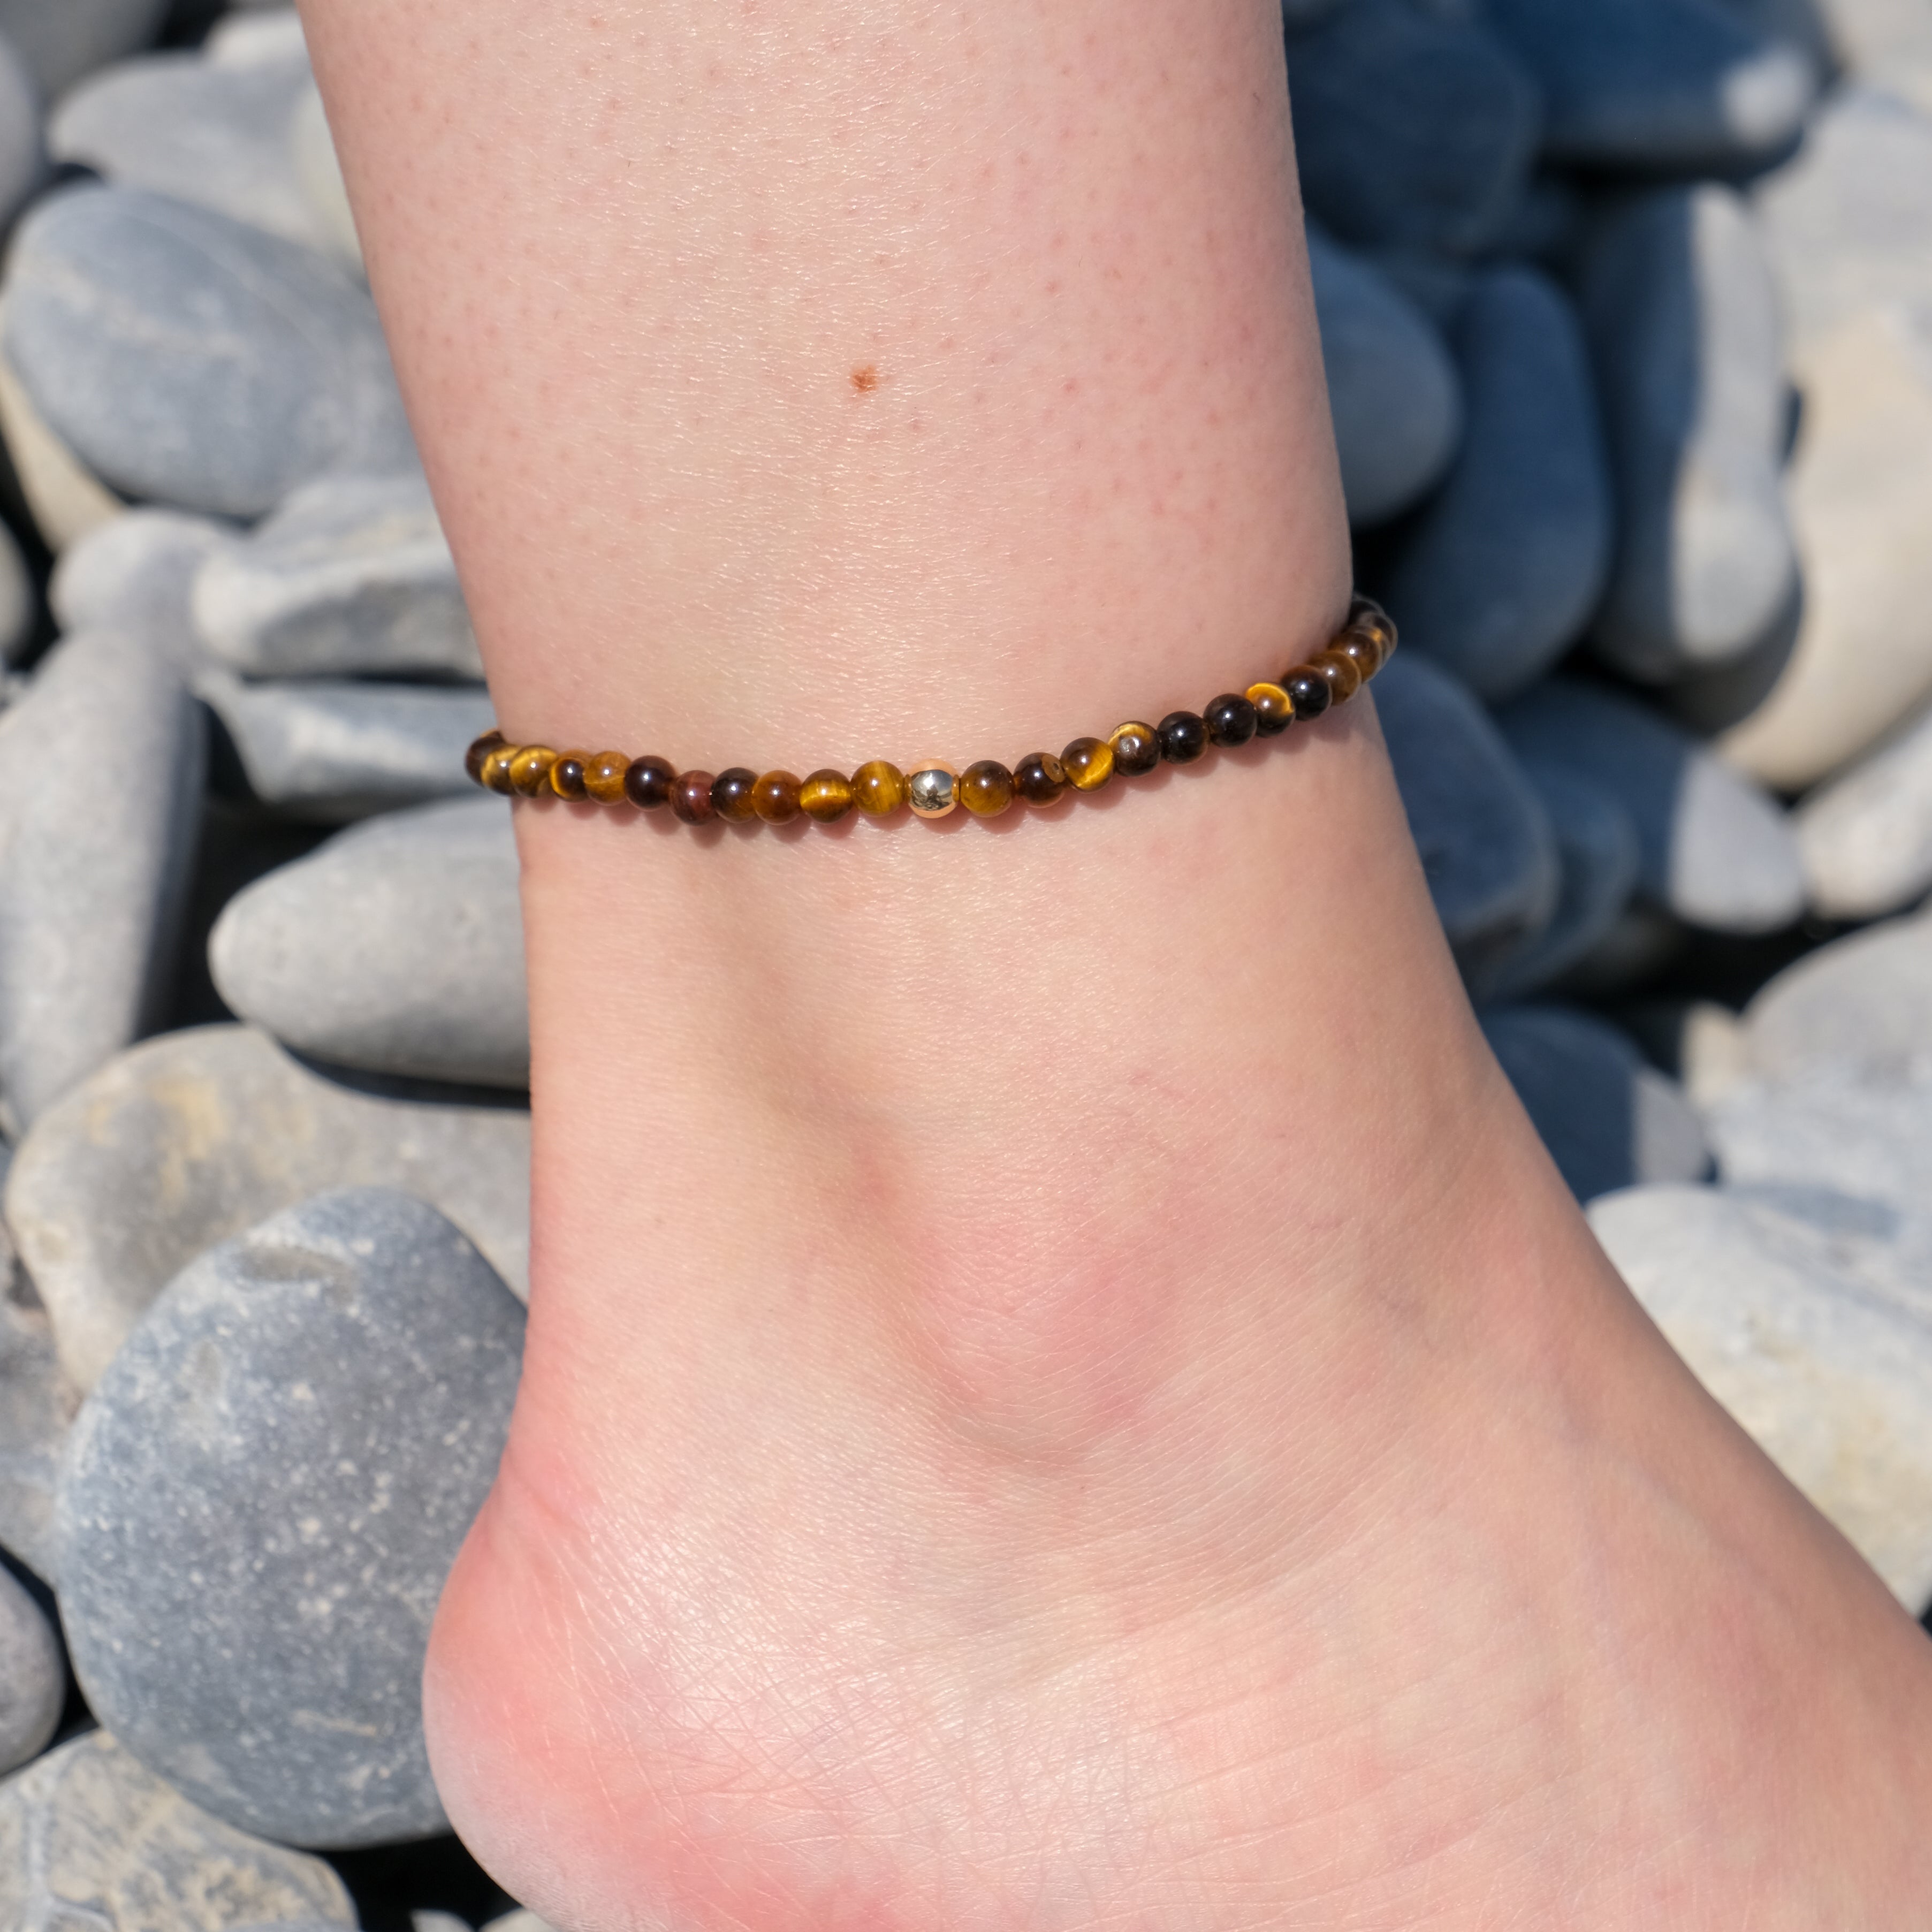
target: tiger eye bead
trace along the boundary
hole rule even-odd
[[[1159,736],[1154,726],[1136,719],[1119,724],[1110,736],[1108,743],[1112,752],[1115,772],[1126,777],[1143,776],[1156,770],[1161,760]]]
[[[1070,742],[1060,756],[1069,784],[1082,793],[1095,791],[1107,784],[1113,775],[1115,761],[1110,742],[1091,737],[1082,737]]]
[[[924,819],[935,820],[948,816],[957,806],[957,771],[943,760],[919,760],[907,778],[908,801],[914,814]]]
[[[1023,759],[1013,771],[1013,784],[1016,794],[1029,805],[1042,808],[1052,805],[1063,795],[1070,782],[1060,760],[1045,752],[1036,752]]]
[[[908,792],[906,776],[897,766],[884,760],[875,760],[866,762],[854,772],[851,782],[855,802],[859,809],[872,817],[884,817],[896,811],[907,802]]]
[[[514,790],[511,778],[511,768],[519,748],[506,742],[494,748],[484,759],[479,782],[491,791],[506,795]]]
[[[1379,662],[1385,663],[1396,648],[1397,634],[1396,626],[1382,608],[1372,600],[1358,595],[1353,600],[1345,630],[1362,634],[1373,643],[1379,652]]]
[[[752,794],[754,806],[758,817],[767,824],[787,824],[800,815],[801,782],[794,773],[781,770],[765,772],[758,780]]]
[[[748,768],[732,767],[717,775],[712,782],[711,805],[716,816],[728,822],[740,823],[749,820],[758,813],[754,796],[759,776]]]
[[[1378,641],[1371,632],[1352,628],[1345,632],[1330,650],[1348,658],[1357,668],[1362,682],[1368,682],[1381,667],[1382,656]]]
[[[1290,672],[1283,680],[1298,722],[1311,722],[1330,709],[1333,694],[1328,678],[1310,666],[1304,666]]]
[[[490,753],[505,743],[504,735],[500,729],[494,729],[475,740],[466,750],[464,760],[466,772],[472,782],[481,784],[484,763]]]
[[[1322,674],[1330,684],[1334,704],[1340,704],[1354,695],[1363,681],[1359,668],[1342,652],[1332,647],[1320,654],[1313,662],[1313,668]]]
[[[547,747],[530,746],[518,750],[510,764],[510,781],[513,790],[521,795],[532,797],[548,789],[548,775],[556,759],[556,752]]]
[[[1202,716],[1210,740],[1216,745],[1230,748],[1246,744],[1256,734],[1258,722],[1254,706],[1244,696],[1226,693],[1212,700]]]
[[[686,824],[698,825],[710,821],[714,816],[711,799],[713,775],[700,770],[680,773],[672,788],[669,802],[674,815]]]
[[[986,818],[1002,814],[1012,806],[1016,794],[1015,775],[1002,764],[993,760],[979,760],[968,767],[959,779],[956,790],[960,803],[973,815]]]
[[[829,768],[818,770],[807,777],[799,788],[799,807],[808,816],[820,824],[831,824],[844,818],[854,807],[855,799],[854,786],[842,772]]]
[[[1257,736],[1270,739],[1286,731],[1294,718],[1292,703],[1286,689],[1278,684],[1263,681],[1250,687],[1244,694],[1256,711]]]
[[[659,808],[670,802],[676,776],[674,768],[666,760],[654,756],[644,756],[632,761],[626,768],[623,779],[624,796],[633,806],[647,810]]]
[[[1182,711],[1168,714],[1156,728],[1163,759],[1170,764],[1184,764],[1197,760],[1204,754],[1209,742],[1208,726],[1198,714]]]
[[[569,800],[582,800],[586,796],[585,777],[585,754],[580,752],[568,752],[560,754],[551,767],[549,776],[550,789],[559,797]]]
[[[627,755],[621,752],[604,751],[596,754],[584,760],[584,789],[588,796],[602,804],[617,805],[626,802],[624,782],[629,761]]]

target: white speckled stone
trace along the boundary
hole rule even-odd
[[[77,539],[62,554],[50,584],[50,602],[63,632],[108,629],[130,634],[156,653],[186,670],[199,661],[201,651],[189,616],[189,599],[194,575],[209,554],[236,540],[233,526],[179,512],[144,508],[123,512]]]

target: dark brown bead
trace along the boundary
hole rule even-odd
[[[1397,641],[1396,628],[1385,611],[1372,600],[1358,596],[1353,601],[1345,631],[1360,633],[1371,638],[1378,647],[1381,662],[1385,663],[1395,650]]]
[[[584,788],[589,796],[604,805],[619,805],[626,802],[624,782],[629,761],[627,754],[620,752],[604,750],[584,759]]]
[[[673,786],[669,801],[674,814],[681,822],[697,826],[710,821],[714,815],[710,797],[714,775],[702,771],[690,771],[679,774]]]
[[[1256,711],[1257,736],[1270,739],[1285,731],[1293,721],[1293,706],[1287,692],[1281,686],[1264,681],[1250,687],[1245,694]]]
[[[1209,744],[1208,728],[1204,720],[1198,714],[1182,711],[1169,713],[1156,728],[1163,759],[1170,764],[1184,764],[1197,760],[1204,754]]]
[[[1133,719],[1117,727],[1108,740],[1114,754],[1115,770],[1126,776],[1143,776],[1156,770],[1160,761],[1160,740],[1154,726]]]
[[[1346,632],[1330,650],[1347,657],[1357,668],[1364,683],[1374,676],[1380,667],[1383,658],[1379,644],[1371,633],[1352,629]]]
[[[624,797],[634,806],[646,810],[659,808],[670,801],[676,775],[674,769],[668,760],[653,756],[645,756],[632,761],[626,768],[623,778]]]
[[[825,767],[810,774],[800,787],[800,805],[805,814],[818,823],[831,824],[843,818],[854,808],[856,800],[853,783],[842,771]]]
[[[546,746],[526,746],[517,752],[510,765],[510,779],[512,789],[521,796],[534,796],[548,790],[549,772],[556,761],[556,753]]]
[[[1311,722],[1330,709],[1333,692],[1326,676],[1310,666],[1302,666],[1288,673],[1282,681],[1294,706],[1295,719],[1302,722]]]
[[[1210,740],[1215,745],[1231,748],[1246,744],[1256,735],[1258,723],[1256,709],[1245,696],[1226,693],[1212,700],[1202,716]]]
[[[717,775],[712,782],[711,802],[716,816],[730,823],[746,822],[757,815],[754,794],[759,775],[747,767],[732,767]]]
[[[801,782],[795,775],[782,770],[765,772],[758,780],[753,794],[753,802],[758,818],[767,823],[781,825],[794,819],[800,814]]]
[[[956,789],[958,802],[976,817],[987,818],[1000,815],[1012,806],[1016,796],[1015,774],[995,760],[980,760],[969,766],[960,776]]]
[[[490,752],[506,742],[503,733],[499,729],[494,729],[476,739],[468,748],[465,758],[465,770],[470,780],[482,784],[484,763]]]
[[[1072,741],[1063,751],[1060,759],[1070,784],[1082,792],[1100,790],[1112,778],[1114,767],[1113,751],[1108,742],[1084,736]]]
[[[1332,648],[1321,653],[1314,661],[1312,667],[1328,680],[1334,704],[1340,704],[1354,695],[1363,681],[1360,668],[1343,652]]]
[[[1046,752],[1036,752],[1023,759],[1013,771],[1013,784],[1016,794],[1029,805],[1038,807],[1049,806],[1061,796],[1070,783],[1060,760]]]
[[[486,788],[500,794],[508,794],[514,791],[510,770],[519,748],[506,742],[494,748],[485,756],[479,780]]]
[[[551,767],[549,781],[551,790],[559,797],[572,800],[581,800],[586,796],[585,784],[585,754],[580,752],[568,752],[561,754]]]

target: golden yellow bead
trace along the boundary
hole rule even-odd
[[[916,760],[907,779],[908,802],[914,812],[923,819],[936,820],[948,816],[958,806],[956,769],[941,760],[925,759]]]
[[[855,803],[860,810],[872,816],[885,816],[896,811],[907,802],[908,788],[905,776],[896,766],[882,759],[862,764],[853,775],[851,782]]]
[[[479,774],[479,782],[489,790],[499,794],[509,794],[514,789],[511,779],[511,767],[520,748],[507,743],[494,747],[483,759]]]
[[[1076,789],[1084,793],[1097,790],[1108,783],[1114,773],[1114,753],[1109,742],[1087,736],[1072,742],[1060,754],[1069,782]]]
[[[589,796],[603,804],[616,805],[626,802],[624,784],[625,774],[630,761],[626,753],[605,750],[584,760],[584,789]]]
[[[854,807],[855,795],[854,783],[836,770],[824,769],[811,773],[798,788],[800,809],[817,822],[830,824],[842,819]]]
[[[556,761],[557,754],[549,747],[530,746],[518,749],[510,764],[509,774],[512,788],[522,796],[533,796],[548,789],[549,773]]]
[[[1250,686],[1244,694],[1256,710],[1258,736],[1270,737],[1283,733],[1294,720],[1294,706],[1286,688],[1277,683],[1264,681]]]

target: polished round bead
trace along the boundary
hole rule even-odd
[[[1096,790],[1106,784],[1113,776],[1114,764],[1113,748],[1108,742],[1090,737],[1082,737],[1073,741],[1064,749],[1060,760],[1070,784],[1082,793]]]
[[[585,791],[590,797],[604,805],[620,805],[626,802],[625,776],[630,761],[625,752],[605,750],[593,754],[584,761]]]
[[[1333,694],[1328,678],[1310,666],[1302,666],[1288,673],[1283,680],[1298,722],[1311,722],[1330,709]]]
[[[956,770],[943,760],[918,760],[907,778],[908,802],[915,814],[928,820],[941,819],[951,813],[958,804]]]
[[[753,791],[753,803],[759,819],[770,824],[783,825],[800,815],[801,782],[796,776],[786,770],[778,770],[764,772],[758,779]]]
[[[1124,722],[1116,728],[1108,740],[1116,772],[1124,776],[1141,776],[1156,770],[1160,760],[1160,740],[1154,726],[1137,719]]]
[[[494,748],[484,759],[479,782],[487,788],[496,793],[507,794],[514,790],[511,778],[511,767],[520,748],[506,743]]]
[[[798,789],[800,809],[815,821],[824,824],[834,823],[848,815],[856,802],[853,784],[842,772],[828,768],[815,771],[806,778]]]
[[[1373,676],[1383,662],[1380,644],[1372,632],[1352,628],[1346,632],[1330,646],[1330,651],[1346,656],[1356,667],[1364,683]]]
[[[1397,637],[1396,628],[1385,611],[1373,601],[1358,596],[1354,599],[1345,631],[1359,633],[1371,639],[1376,644],[1381,662],[1385,662],[1396,647]]]
[[[1251,686],[1244,694],[1256,712],[1257,736],[1270,739],[1286,730],[1294,718],[1293,706],[1284,687],[1268,681]]]
[[[1170,764],[1184,764],[1198,760],[1204,753],[1209,744],[1208,728],[1204,720],[1197,714],[1184,711],[1170,713],[1161,721],[1156,730],[1163,759]]]
[[[676,776],[674,768],[662,758],[646,755],[630,762],[623,776],[623,790],[626,799],[634,806],[646,810],[659,808],[670,802]]]
[[[860,810],[872,817],[884,817],[897,810],[906,803],[908,794],[906,776],[897,766],[886,760],[874,759],[862,764],[853,773],[852,784],[854,801]]]
[[[1346,654],[1332,647],[1320,654],[1313,662],[1313,668],[1320,672],[1330,684],[1334,702],[1338,704],[1347,701],[1359,688],[1363,680],[1360,670]]]
[[[758,814],[754,796],[759,776],[748,767],[731,767],[718,774],[712,781],[711,802],[713,812],[719,819],[734,823],[747,822]]]
[[[674,814],[683,823],[696,826],[711,821],[714,815],[711,800],[713,774],[699,770],[682,772],[676,777],[671,790],[670,802]]]
[[[1245,696],[1226,693],[1212,700],[1202,716],[1211,742],[1220,747],[1234,748],[1246,744],[1255,736],[1258,724],[1255,707]]]
[[[500,729],[494,729],[475,740],[469,747],[465,755],[465,770],[472,781],[481,784],[484,762],[490,753],[505,743],[504,735]]]
[[[1022,760],[1013,772],[1013,787],[1017,796],[1030,806],[1043,808],[1052,805],[1063,795],[1070,783],[1062,761],[1049,753],[1036,752]]]
[[[518,750],[510,765],[510,778],[512,790],[522,796],[533,796],[548,789],[548,776],[558,754],[552,749],[542,746],[527,746]]]
[[[585,766],[587,754],[578,750],[562,753],[551,767],[549,776],[550,789],[558,796],[568,800],[581,800],[586,796]]]
[[[1002,814],[1012,806],[1016,795],[1015,775],[1002,764],[993,760],[979,760],[969,766],[959,778],[956,790],[960,803],[974,816],[987,818]]]

